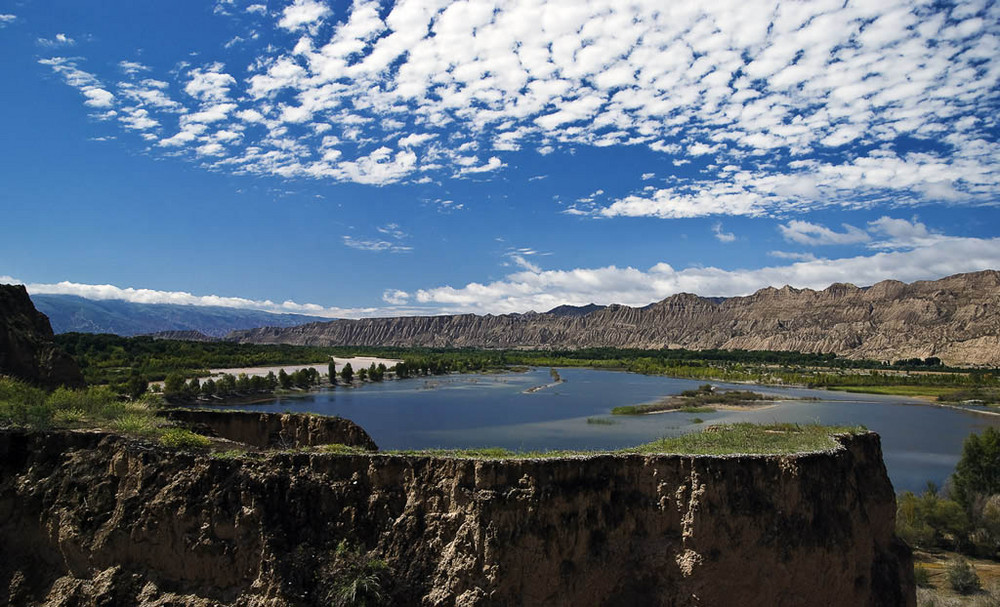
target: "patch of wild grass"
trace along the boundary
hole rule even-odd
[[[370,452],[362,448],[338,443],[333,443],[329,444],[321,445],[317,448],[323,453],[343,455],[362,455],[370,453]]]
[[[759,425],[748,423],[736,423],[708,427],[700,432],[662,439],[633,448],[622,450],[629,453],[657,454],[691,454],[714,455],[743,454],[786,454],[825,450],[836,447],[835,434],[864,432],[864,427],[836,427],[815,425],[783,424]]]
[[[210,447],[211,443],[210,439],[204,436],[182,428],[168,428],[163,430],[159,438],[160,443],[168,447],[188,449],[206,449]]]

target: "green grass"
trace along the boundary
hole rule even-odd
[[[685,413],[711,413],[716,411],[716,409],[712,407],[706,406],[684,406],[677,410]]]
[[[700,424],[705,423],[703,419],[698,417],[694,417],[689,420],[692,424]]]
[[[549,451],[515,451],[503,448],[401,450],[380,452],[385,455],[424,456],[463,459],[536,459],[611,454],[668,454],[713,455],[748,454],[789,454],[827,450],[839,446],[834,435],[862,433],[868,431],[862,426],[830,426],[790,424],[759,425],[748,423],[736,423],[708,427],[697,433],[662,439],[635,447],[610,452],[557,450]]]
[[[332,443],[330,444],[321,445],[317,448],[324,453],[344,455],[363,455],[371,453],[371,452],[360,447],[347,445],[338,443]]]
[[[161,444],[168,447],[187,449],[206,449],[210,447],[211,443],[210,439],[204,436],[182,428],[169,428],[162,431],[159,439]]]
[[[627,453],[720,455],[737,454],[787,454],[831,449],[838,445],[833,435],[843,433],[857,433],[865,431],[863,427],[837,427],[813,425],[783,424],[759,425],[747,423],[736,423],[709,427],[697,433],[662,439],[622,451]]]

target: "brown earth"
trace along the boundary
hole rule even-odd
[[[562,313],[381,318],[312,323],[291,328],[265,328],[232,332],[226,339],[248,343],[280,343],[310,345],[398,346],[505,348],[580,348],[591,347],[779,350],[838,354],[845,357],[884,360],[936,356],[948,364],[1000,366],[1000,272],[991,270],[908,284],[887,280],[866,288],[837,283],[821,291],[788,287],[763,289],[749,296],[724,299],[679,294],[642,308],[614,305],[579,314]]]
[[[840,448],[828,452],[785,456],[599,455],[556,459],[480,460],[433,457],[269,452],[233,458],[174,450],[101,432],[32,432],[0,429],[0,605],[264,606],[327,605],[338,575],[337,546],[343,541],[386,563],[386,604],[467,606],[506,605],[819,606],[914,606],[911,554],[893,535],[895,503],[876,434],[842,437]]]

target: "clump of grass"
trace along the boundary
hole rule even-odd
[[[735,423],[708,427],[701,432],[663,439],[622,451],[624,452],[650,454],[667,453],[709,455],[744,454],[785,454],[825,450],[835,448],[838,444],[834,438],[835,434],[864,432],[864,427],[836,427],[813,425],[785,424],[759,425],[748,423]]]
[[[360,447],[347,445],[338,443],[332,443],[330,444],[321,445],[317,448],[323,453],[343,455],[361,455],[370,453],[370,452]]]
[[[154,416],[140,413],[125,413],[112,421],[111,426],[117,431],[126,434],[136,436],[152,436],[160,433],[160,429]]]
[[[55,411],[52,418],[54,423],[58,425],[75,425],[83,423],[87,420],[87,413],[81,409],[73,408],[71,409],[63,409]]]
[[[704,406],[685,406],[678,409],[680,412],[689,413],[712,413],[716,411],[716,409],[712,407]]]
[[[211,444],[211,440],[204,436],[182,428],[170,428],[163,431],[159,439],[162,444],[168,447],[188,449],[207,449]]]
[[[228,460],[232,460],[239,459],[246,455],[247,455],[247,451],[239,449],[232,449],[228,450],[219,452],[215,452],[211,454],[211,457],[218,459]]]
[[[689,420],[689,421],[694,424],[698,424],[705,423],[703,419],[698,417],[694,417]]]
[[[598,417],[588,417],[586,421],[587,423],[593,425],[616,425],[618,422],[614,420],[606,418]]]

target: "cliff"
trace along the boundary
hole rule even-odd
[[[0,429],[0,603],[15,605],[264,606],[325,605],[354,569],[339,567],[348,544],[384,562],[387,605],[548,605],[779,606],[804,605],[884,607],[915,604],[910,554],[893,536],[895,505],[876,434],[844,436],[833,451],[787,456],[602,455],[536,460],[475,460],[418,456],[259,453],[233,458],[172,450],[100,432],[31,432]]]
[[[57,347],[53,340],[53,332],[47,317],[36,310],[23,285],[0,285],[0,375],[8,375],[47,387],[67,386],[78,387],[84,384],[82,373],[73,358]]]
[[[837,283],[821,291],[788,287],[763,289],[749,296],[723,299],[680,294],[643,308],[614,305],[580,314],[566,314],[559,308],[547,314],[465,315],[340,320],[283,328],[265,328],[233,332],[227,339],[250,343],[282,343],[308,345],[407,346],[503,348],[576,348],[591,347],[786,350],[837,354],[845,357],[884,360],[935,356],[950,364],[1000,366],[1000,272],[991,270],[908,284],[887,280],[866,288]]]
[[[352,421],[338,417],[314,415],[263,413],[244,411],[227,411],[203,409],[175,409],[164,412],[168,420],[191,429],[202,435],[222,438],[261,448],[282,448],[316,446],[330,444],[340,444],[375,452],[379,449],[367,432]]]

